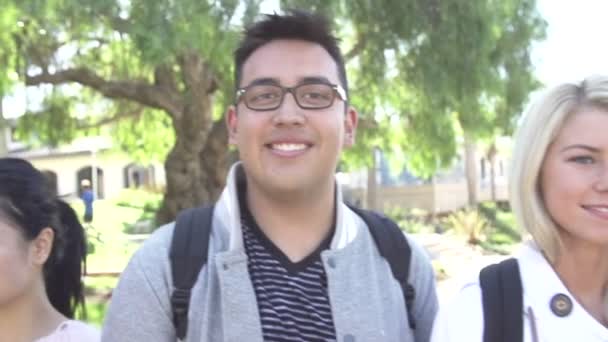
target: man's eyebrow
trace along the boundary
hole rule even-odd
[[[600,152],[600,149],[598,148],[587,145],[581,144],[572,144],[574,145],[569,145],[563,148],[562,148],[560,152],[564,152],[573,149],[582,149],[587,150],[590,152],[596,153]]]
[[[324,83],[328,84],[332,83],[325,77],[321,76],[310,76],[306,77],[300,78],[298,83],[300,84],[307,83]]]
[[[259,79],[255,79],[251,82],[250,82],[248,86],[259,85],[279,85],[280,83],[277,79],[273,78],[257,78]]]
[[[321,76],[309,76],[303,77],[298,79],[298,84],[320,83],[331,84],[328,78]],[[255,79],[249,83],[246,87],[257,85],[281,85],[278,79],[267,77],[259,78]]]

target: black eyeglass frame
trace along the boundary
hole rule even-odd
[[[329,108],[333,105],[337,94],[343,102],[347,102],[347,97],[346,92],[341,85],[323,82],[305,82],[292,87],[285,87],[278,84],[264,84],[256,83],[237,89],[235,103],[237,106],[241,99],[250,88],[257,86],[273,86],[281,89],[281,98],[277,105],[273,107],[261,109],[250,107],[246,100],[244,103],[248,109],[255,111],[271,111],[280,108],[284,100],[286,93],[291,93],[296,103],[300,108],[310,110],[317,110]],[[308,85],[326,85],[331,87],[335,95],[327,106],[319,107],[304,106],[300,104],[295,91],[300,87]]]

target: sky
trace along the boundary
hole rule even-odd
[[[536,77],[546,86],[552,86],[565,82],[578,82],[587,76],[593,74],[608,74],[608,21],[606,17],[608,10],[608,0],[537,0],[538,10],[548,23],[546,40],[534,44],[532,55]],[[7,117],[17,116],[24,112],[26,102],[36,102],[36,95],[30,92],[28,101],[23,89],[18,89],[13,96],[4,100],[4,112]],[[278,8],[278,0],[267,0],[262,3],[261,12],[266,13],[271,13]]]
[[[548,23],[546,40],[536,44],[533,49],[532,57],[537,78],[547,86],[553,86],[565,82],[578,82],[587,76],[594,74],[608,74],[608,21],[605,16],[608,12],[608,0],[537,0],[538,8],[541,14]]]

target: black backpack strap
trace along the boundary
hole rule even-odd
[[[479,277],[482,294],[482,298],[484,318],[484,325],[483,342],[514,342],[523,341],[523,292],[518,264],[516,259],[511,258],[496,264],[490,265],[481,270]]]
[[[176,336],[182,341],[187,334],[188,314],[191,290],[198,277],[200,271],[207,261],[209,240],[212,223],[213,212],[214,206],[201,207],[184,210],[177,217],[171,244],[170,255],[173,283],[173,290],[171,298],[173,321],[176,331]]]
[[[415,322],[413,314],[413,303],[415,296],[415,291],[412,285],[408,283],[409,272],[411,256],[411,249],[407,240],[403,232],[394,221],[383,215],[375,212],[362,209],[349,205],[349,208],[359,215],[365,222],[368,227],[382,257],[386,259],[389,264],[394,277],[399,283],[401,287],[405,301],[406,310],[408,317],[409,324],[411,329],[415,329]]]

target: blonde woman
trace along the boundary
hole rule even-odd
[[[532,341],[537,342],[570,341],[608,341],[608,86],[608,77],[590,77],[579,84],[564,84],[548,91],[529,110],[517,134],[511,179],[511,204],[519,225],[529,232],[532,238],[510,265],[515,271],[513,276],[498,275],[495,279],[503,294],[498,299],[489,295],[483,280],[475,279],[462,288],[452,303],[441,310],[436,320],[432,337],[432,342],[459,341]],[[497,323],[489,318],[492,311],[509,312],[509,307],[516,307],[509,318],[504,312]],[[519,287],[521,291],[520,299],[503,295]],[[508,262],[494,269],[506,270]],[[505,328],[518,325],[521,330]]]

